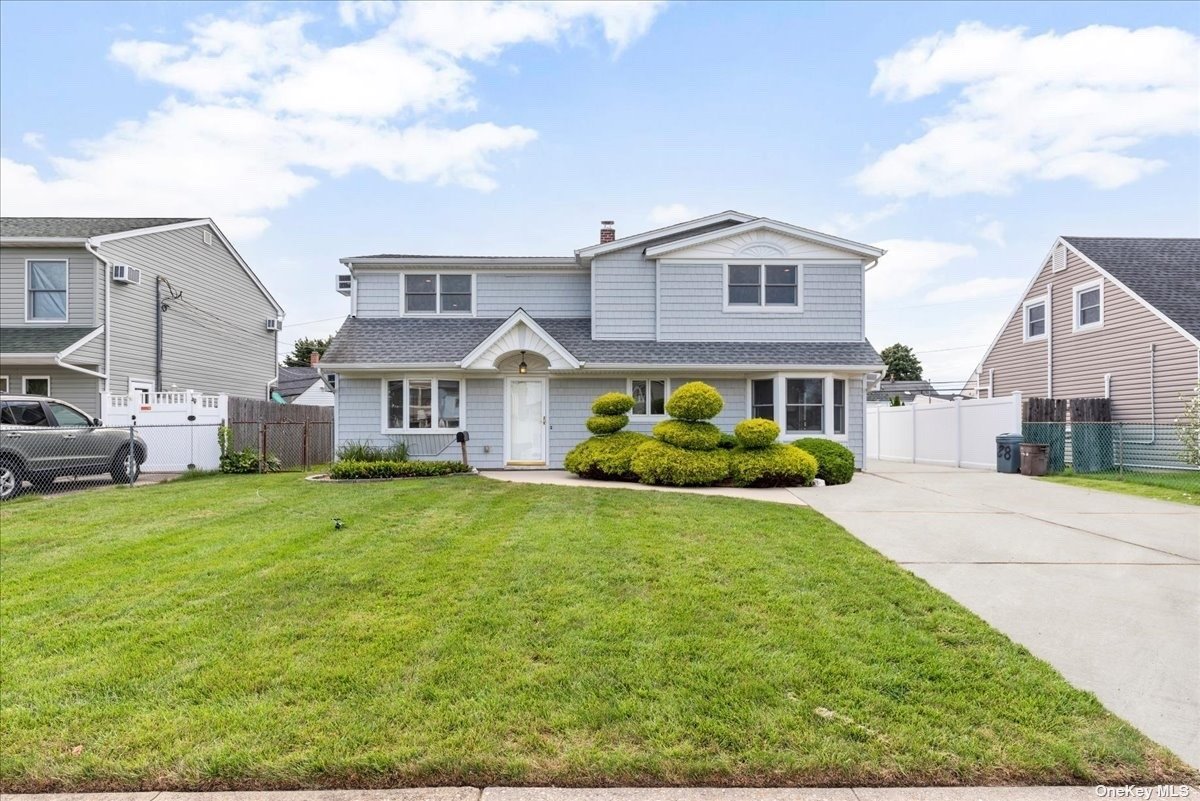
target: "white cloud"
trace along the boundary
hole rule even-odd
[[[874,243],[888,252],[867,275],[866,284],[868,302],[878,302],[901,297],[921,288],[934,278],[936,274],[952,262],[977,256],[977,249],[971,245],[927,240],[893,239]]]
[[[1079,178],[1101,189],[1125,185],[1166,166],[1162,160],[1132,155],[1127,152],[1156,137],[1193,134],[1200,130],[1200,38],[1183,30],[1160,27],[1132,29],[1109,26],[1091,26],[1062,34],[1051,32],[1031,37],[1024,28],[998,29],[979,23],[962,23],[952,34],[941,33],[918,40],[879,62],[871,92],[892,101],[911,101],[955,88],[959,92],[944,114],[924,120],[926,132],[917,138],[888,150],[856,176],[856,183],[867,193],[903,197],[926,193],[941,197],[973,192],[996,194],[1010,192],[1022,181]]]
[[[392,0],[339,0],[338,7],[339,18],[342,24],[353,28],[357,26],[360,20],[368,24],[373,24],[388,19],[396,13],[397,4]]]
[[[338,176],[363,168],[397,181],[459,185],[484,192],[495,188],[494,158],[536,140],[537,133],[527,127],[482,121],[456,128],[435,123],[427,114],[474,109],[470,72],[463,59],[496,58],[506,47],[524,42],[554,44],[598,26],[615,51],[646,31],[661,6],[652,4],[590,3],[556,4],[413,4],[359,3],[339,5],[340,20],[349,26],[364,22],[381,26],[356,41],[330,48],[306,33],[315,18],[302,11],[270,15],[271,6],[252,5],[225,17],[204,16],[190,23],[185,43],[124,39],[113,44],[109,56],[144,80],[160,83],[178,92],[140,119],[122,121],[99,138],[78,143],[69,155],[49,153],[47,171],[8,158],[0,159],[4,215],[210,215],[236,236],[251,236],[268,226],[267,214],[316,186],[324,175]],[[453,25],[454,9],[463,15],[459,25]]]
[[[982,218],[977,218],[977,222],[983,223],[977,232],[979,238],[992,243],[998,246],[1002,247],[1006,244],[1005,235],[1005,226],[1003,222],[999,220]]]
[[[682,203],[674,203],[654,206],[650,211],[649,218],[654,227],[663,227],[696,218],[698,214]]]
[[[38,132],[27,132],[22,135],[22,143],[33,149],[39,150],[43,150],[45,145],[43,133]]]
[[[821,223],[819,227],[821,232],[845,236],[867,227],[872,224],[891,217],[898,213],[904,208],[904,204],[899,202],[893,202],[878,208],[859,213],[840,213]]]
[[[1005,295],[1018,292],[1028,284],[1028,279],[1011,277],[999,278],[981,277],[954,284],[944,285],[926,294],[925,300],[931,303],[951,303]]]

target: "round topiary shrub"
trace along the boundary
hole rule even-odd
[[[595,415],[588,418],[586,422],[587,429],[593,434],[599,436],[610,435],[619,431],[627,425],[629,420],[627,415],[622,414],[618,415]]]
[[[718,448],[726,450],[730,450],[738,446],[739,442],[736,436],[730,433],[722,432],[720,435],[717,445]]]
[[[854,455],[849,449],[839,443],[826,439],[813,437],[797,440],[791,444],[815,457],[818,466],[816,477],[822,479],[828,486],[848,483],[852,480],[855,469]]]
[[[763,418],[753,418],[739,422],[735,427],[735,435],[738,442],[742,447],[748,449],[763,448],[775,442],[779,435],[780,431],[779,425],[772,420]]]
[[[765,447],[749,449],[740,446],[729,452],[729,476],[733,484],[740,487],[794,486],[811,484],[817,471],[817,462],[815,458],[800,449],[778,444],[772,444]]]
[[[634,400],[630,395],[616,392],[599,395],[593,402],[591,410],[596,415],[625,415],[634,408]]]
[[[635,432],[620,432],[611,435],[591,438],[578,444],[567,453],[564,459],[565,469],[584,478],[603,480],[620,480],[631,481],[636,479],[631,467],[631,462],[638,447],[652,440],[647,435]]]
[[[694,381],[683,385],[674,391],[665,403],[665,410],[671,416],[682,420],[693,421],[707,420],[719,414],[723,407],[723,400],[718,392],[712,387],[702,382]]]
[[[728,471],[730,451],[716,449],[704,451],[686,450],[658,440],[651,440],[638,447],[631,462],[632,471],[641,483],[675,486],[702,486],[714,484],[724,479]]]
[[[664,442],[677,447],[690,450],[705,451],[717,449],[720,439],[721,433],[715,425],[707,422],[689,421],[674,419],[670,419],[657,423],[653,429],[653,435]]]

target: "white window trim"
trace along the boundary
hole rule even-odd
[[[851,410],[849,376],[815,372],[786,372],[751,376],[746,379],[746,405],[747,417],[752,413],[752,381],[757,380],[773,379],[774,383],[774,419],[780,428],[780,442],[788,442],[813,437],[828,439],[844,444],[848,443],[851,424]],[[786,381],[790,378],[823,378],[822,432],[788,432],[786,428]],[[846,381],[845,404],[845,419],[846,431],[841,434],[833,434],[833,383],[835,379]]]
[[[50,258],[30,258],[25,260],[24,287],[25,322],[36,324],[59,324],[69,322],[70,314],[70,259]],[[65,264],[65,285],[64,318],[37,318],[31,317],[32,307],[30,291],[30,271],[32,262],[53,262]]]
[[[31,394],[28,390],[28,382],[32,380],[44,380],[46,383],[47,391],[45,396],[39,396],[42,397],[52,397],[50,375],[29,375],[22,378],[22,394],[27,395]]]
[[[723,263],[722,310],[727,313],[796,314],[803,312],[803,283],[804,263],[781,257],[774,259],[730,259]],[[796,301],[795,305],[766,304],[765,266],[794,266],[796,270]],[[729,304],[729,275],[731,266],[759,266],[759,304]]]
[[[627,394],[633,397],[632,384],[635,381],[660,381],[664,382],[664,414],[636,414],[631,409],[629,416],[632,420],[655,421],[668,419],[671,416],[665,413],[665,406],[666,400],[670,398],[672,383],[671,379],[664,376],[648,376],[644,377],[631,377],[627,378],[626,387]],[[649,406],[649,397],[647,400]]]
[[[1046,339],[1049,328],[1049,309],[1048,298],[1045,294],[1039,297],[1027,299],[1022,305],[1021,320],[1023,342],[1034,342]],[[1029,324],[1028,315],[1030,307],[1042,305],[1045,311],[1043,320],[1045,329],[1041,335],[1029,336]]]
[[[458,270],[435,269],[413,269],[399,272],[399,313],[401,317],[446,317],[465,318],[476,317],[478,308],[477,274],[473,272]],[[471,310],[467,312],[441,312],[441,275],[468,275],[471,279]],[[436,275],[435,310],[430,312],[419,311],[409,312],[406,307],[406,278],[410,275]]]
[[[8,375],[0,375],[0,392],[5,393],[9,393],[9,379]]]
[[[406,375],[402,376],[380,378],[381,415],[380,419],[381,433],[386,434],[438,434],[455,433],[466,430],[466,381],[465,377],[449,376]],[[455,428],[443,428],[435,425],[428,428],[408,428],[410,399],[409,390],[409,381],[429,381],[431,385],[431,401],[436,406],[437,399],[437,385],[439,380],[459,382],[459,426]],[[405,422],[405,427],[395,428],[389,427],[388,382],[404,381],[402,418]]]
[[[1104,291],[1102,279],[1095,279],[1072,287],[1072,330],[1079,332],[1104,328]],[[1094,289],[1099,291],[1099,318],[1097,322],[1085,325],[1081,325],[1079,321],[1080,313],[1080,294]]]

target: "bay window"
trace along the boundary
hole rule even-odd
[[[785,387],[785,424],[782,429],[787,433],[824,433],[824,380],[820,378],[787,378]]]
[[[775,419],[774,384],[774,379],[760,379],[751,381],[751,417],[756,418]]]
[[[384,381],[384,431],[456,431],[462,427],[461,401],[462,397],[462,383],[456,379],[397,379]]]
[[[749,417],[775,420],[785,438],[812,435],[827,435],[843,439],[847,434],[848,379],[829,376],[795,376],[782,375],[772,378],[749,379],[747,397]]]
[[[836,435],[844,435],[846,431],[845,420],[846,422],[846,379],[833,379],[833,433]]]

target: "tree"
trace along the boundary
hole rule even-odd
[[[324,338],[300,338],[294,342],[292,351],[282,362],[283,366],[294,367],[310,366],[310,355],[314,352],[323,355],[334,337],[331,335]]]
[[[1183,413],[1175,421],[1178,436],[1183,446],[1183,458],[1186,464],[1200,466],[1200,383],[1198,381],[1194,392],[1190,397],[1185,393],[1181,393],[1180,399],[1185,402]]]
[[[920,380],[922,376],[922,365],[912,349],[908,346],[897,343],[884,349],[881,355],[887,367],[884,380],[895,381]]]

